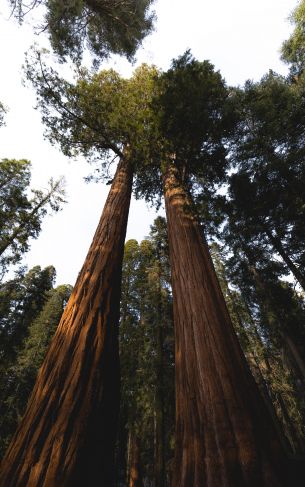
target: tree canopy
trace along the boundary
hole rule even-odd
[[[299,76],[304,71],[305,63],[305,0],[300,0],[298,6],[294,10],[291,15],[290,19],[292,24],[294,25],[294,29],[289,39],[284,42],[282,46],[282,59],[290,65],[292,74],[295,76]]]
[[[60,0],[31,0],[27,2],[23,0],[9,0],[15,16],[21,22],[30,11],[39,7],[43,9],[43,21],[37,26],[39,31],[46,30],[55,53],[64,61],[69,55],[75,62],[81,58],[85,47],[89,48],[97,60],[108,57],[111,53],[125,55],[131,60],[137,49],[146,35],[152,31],[154,16],[150,8],[154,0],[118,0],[111,2],[104,0],[71,0],[64,2]]]
[[[3,104],[0,101],[0,127],[4,125],[5,123],[4,117],[6,112],[6,110]]]
[[[154,100],[154,107],[159,117],[160,132],[163,137],[166,152],[175,162],[183,174],[185,181],[202,176],[208,181],[218,182],[223,176],[226,163],[224,143],[231,127],[230,123],[228,105],[229,93],[224,80],[220,74],[209,61],[198,62],[189,51],[173,61],[170,69],[159,77],[160,87]]]
[[[76,83],[71,83],[59,77],[57,73],[45,65],[41,53],[34,52],[34,57],[29,55],[26,66],[26,75],[36,89],[38,105],[41,110],[47,136],[51,142],[59,145],[65,155],[72,157],[80,153],[90,161],[97,162],[95,176],[109,179],[109,168],[113,160],[122,156],[124,147],[128,149],[129,156],[135,175],[134,192],[140,194],[144,193],[148,200],[161,193],[160,176],[160,144],[156,115],[152,107],[152,99],[159,87],[155,81],[159,71],[153,66],[143,65],[135,70],[132,77],[128,79],[122,77],[112,69],[93,74],[81,69],[77,74]],[[149,188],[149,192],[142,188]]]
[[[40,231],[43,217],[50,211],[56,212],[60,210],[61,206],[65,201],[64,196],[64,182],[62,178],[56,181],[50,179],[48,189],[45,191],[34,189],[30,190],[31,168],[30,162],[26,160],[14,160],[4,159],[0,161],[0,276],[3,277],[9,265],[18,263],[26,251],[28,251],[30,243],[30,238],[37,238]]]
[[[96,74],[91,74],[85,70],[79,70],[74,84],[59,77],[55,71],[45,65],[42,53],[34,52],[33,56],[29,54],[26,65],[26,76],[36,89],[39,109],[41,109],[47,137],[54,143],[59,144],[64,154],[71,156],[81,153],[88,159],[99,160],[98,172],[105,174],[113,153],[116,157],[121,155],[123,146],[127,145],[135,172],[134,192],[138,197],[142,197],[151,202],[162,194],[162,173],[167,159],[175,154],[175,164],[180,167],[186,179],[202,177],[213,185],[223,179],[225,173],[226,155],[225,142],[232,127],[231,111],[229,107],[229,91],[220,75],[208,61],[198,62],[188,52],[173,62],[171,69],[165,73],[161,73],[153,66],[143,65],[135,70],[131,79],[125,79],[113,70],[104,70]]]

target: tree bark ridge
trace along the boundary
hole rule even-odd
[[[258,487],[285,487],[285,457],[271,420],[251,374],[233,329],[202,231],[192,212],[190,199],[180,182],[178,170],[174,165],[170,165],[164,175],[164,189],[169,238],[174,305],[174,314],[176,349],[176,445],[173,487]]]
[[[24,417],[3,460],[0,487],[82,487],[86,485],[104,487],[112,487],[114,478],[113,452],[119,403],[119,380],[118,325],[122,261],[132,185],[132,169],[125,157],[120,162],[99,223],[86,259],[39,374]]]

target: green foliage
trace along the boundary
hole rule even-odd
[[[137,194],[144,178],[144,184],[150,189],[146,199],[153,200],[155,193],[161,193],[159,168],[160,164],[159,136],[155,113],[151,108],[152,99],[158,88],[155,82],[158,72],[154,66],[150,67],[145,64],[136,69],[131,79],[125,79],[113,70],[104,70],[96,74],[91,74],[85,70],[78,71],[75,85],[60,78],[54,70],[47,68],[42,60],[42,54],[35,52],[33,58],[28,57],[25,74],[37,90],[38,105],[42,112],[47,136],[53,144],[59,144],[64,154],[70,157],[80,154],[84,155],[87,159],[97,163],[96,176],[109,178],[108,170],[113,158],[121,157],[125,147],[135,170],[135,190]]]
[[[53,266],[49,266],[42,270],[40,266],[36,266],[26,273],[23,270],[19,271],[14,279],[7,281],[0,285],[0,341],[1,345],[0,350],[0,367],[2,370],[15,360],[17,354],[24,339],[27,335],[29,326],[41,310],[46,300],[46,292],[52,289],[55,278],[55,270]]]
[[[64,197],[63,178],[55,182],[52,178],[49,182],[49,187],[46,192],[39,190],[31,190],[31,195],[29,194],[30,178],[30,162],[25,160],[11,160],[5,159],[0,162],[0,277],[4,275],[9,265],[18,263],[22,256],[29,248],[29,242],[30,238],[37,238],[41,228],[41,223],[43,218],[47,213],[49,209],[56,212],[60,209],[61,205],[64,201]]]
[[[22,22],[26,14],[31,10],[39,6],[44,7],[44,25],[43,30],[47,30],[52,47],[61,60],[65,60],[69,55],[75,62],[80,60],[85,46],[92,52],[96,59],[103,59],[112,53],[124,55],[131,59],[144,38],[152,29],[154,15],[149,11],[153,0],[118,0],[111,2],[104,0],[70,0],[64,2],[60,0],[33,0],[29,2],[22,0],[9,0],[12,5],[15,16]]]
[[[168,255],[165,219],[158,217],[151,228],[150,236],[139,244],[134,239],[126,242],[123,269],[120,333],[120,346],[122,395],[121,416],[128,430],[136,432],[142,445],[141,452],[141,459],[145,476],[153,477],[155,432],[155,423],[159,408],[158,397],[162,396],[164,400],[164,409],[161,413],[165,419],[165,452],[167,461],[172,454],[170,442],[173,435],[174,380],[173,375],[173,337]],[[160,336],[160,326],[162,331]]]
[[[291,85],[282,77],[271,72],[258,83],[247,82],[243,91],[237,92],[235,101],[239,115],[239,122],[235,140],[231,147],[231,159],[235,169],[230,179],[228,204],[234,217],[237,231],[246,231],[249,239],[255,239],[274,252],[279,252],[274,243],[278,241],[298,269],[304,269],[305,261],[304,233],[305,209],[305,197],[304,186],[305,180],[304,147],[305,127],[303,90],[300,85]]]
[[[213,65],[208,61],[199,62],[192,57],[188,50],[184,55],[173,61],[171,67],[167,72],[162,74],[159,80],[160,88],[160,95],[155,98],[155,108],[159,117],[160,131],[165,141],[165,149],[181,170],[182,176],[186,181],[191,177],[196,178],[201,177],[208,181],[216,182],[223,177],[226,164],[224,143],[232,126],[228,102],[229,93],[219,72],[215,71]]]
[[[21,413],[20,404],[26,405],[29,390],[15,378],[14,369],[18,362],[18,357],[22,353],[24,341],[29,335],[31,325],[41,312],[49,296],[48,294],[52,288],[55,278],[55,268],[50,266],[42,270],[39,265],[26,273],[22,270],[18,271],[15,278],[0,285],[0,409],[0,456],[2,456],[15,429]]]
[[[61,315],[70,295],[72,290],[71,286],[65,285],[60,286],[55,289],[45,290],[43,286],[35,282],[37,296],[36,297],[36,303],[32,302],[30,310],[28,305],[23,307],[19,313],[24,321],[30,323],[27,329],[27,335],[20,347],[15,359],[2,375],[0,384],[1,388],[1,400],[0,404],[1,418],[0,426],[1,436],[0,452],[3,453],[15,429],[25,410],[29,396],[34,385],[38,371],[42,363],[52,337],[60,320]],[[20,340],[20,334],[25,335],[21,331],[15,315],[11,313],[6,320],[10,323],[10,328],[17,328],[19,342]],[[39,270],[34,268],[31,272]],[[33,307],[36,306],[35,313]]]
[[[5,123],[4,118],[6,111],[6,110],[3,104],[0,101],[0,127],[4,125]]]
[[[294,10],[291,15],[290,19],[292,24],[294,25],[294,29],[289,39],[284,42],[282,46],[282,59],[289,64],[290,64],[292,73],[293,75],[298,76],[304,71],[305,63],[305,1],[301,0],[298,5]]]
[[[25,74],[37,90],[38,103],[43,115],[43,121],[47,129],[47,137],[54,143],[59,144],[66,155],[73,156],[79,153],[92,160],[98,160],[102,167],[97,169],[104,175],[113,154],[120,157],[124,148],[128,147],[128,152],[135,169],[135,180],[134,189],[136,196],[152,201],[162,193],[161,177],[164,166],[169,158],[174,158],[182,173],[185,181],[201,179],[212,185],[223,179],[226,165],[225,143],[232,128],[233,121],[230,106],[229,93],[220,75],[208,61],[200,62],[193,59],[189,53],[174,61],[170,70],[162,75],[155,68],[144,65],[136,69],[131,79],[123,79],[114,70],[107,70],[93,75],[82,69],[78,72],[75,84],[63,80],[51,69],[47,68],[42,60],[42,53],[35,53],[33,58],[28,57]]]

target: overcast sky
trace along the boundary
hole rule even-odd
[[[24,53],[34,41],[47,45],[45,39],[33,35],[31,26],[26,24],[20,27],[8,15],[7,0],[0,0],[0,99],[9,109],[6,119],[6,126],[0,130],[0,158],[28,158],[33,164],[33,187],[45,187],[49,178],[64,175],[67,182],[67,203],[61,212],[45,220],[39,238],[32,242],[30,251],[23,262],[29,266],[54,264],[57,271],[57,284],[74,282],[83,262],[101,213],[109,187],[101,184],[86,184],[82,179],[91,171],[85,160],[69,161],[43,138],[43,130],[39,112],[34,110],[35,94],[29,87],[23,87],[21,82]],[[279,48],[292,30],[287,17],[298,2],[294,0],[234,0],[158,0],[154,7],[157,17],[154,33],[146,39],[137,56],[137,63],[133,67],[124,59],[114,58],[111,63],[123,76],[129,76],[135,66],[142,62],[153,63],[165,70],[169,67],[171,60],[190,48],[194,56],[200,60],[209,59],[221,73],[229,85],[242,85],[246,79],[258,80],[270,69],[285,74],[288,68],[280,62]],[[155,216],[154,210],[148,209],[145,203],[132,201],[127,236],[141,240],[149,231],[149,227]]]

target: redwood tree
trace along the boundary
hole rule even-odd
[[[172,276],[176,346],[176,452],[173,485],[178,486],[194,485],[198,487],[206,482],[209,486],[219,485],[238,486],[271,485],[278,486],[287,485],[284,476],[284,457],[273,424],[262,402],[235,335],[200,226],[190,211],[190,202],[178,176],[176,169],[172,166],[164,176],[166,209],[168,221]]]
[[[84,72],[75,85],[59,81],[55,73],[45,70],[38,56],[38,64],[42,70],[35,71],[33,66],[28,65],[28,73],[37,88],[51,140],[59,143],[66,155],[77,152],[102,158],[101,169],[109,165],[110,151],[120,160],[102,216],[85,262],[40,372],[24,417],[3,461],[1,479],[1,486],[27,485],[64,486],[102,485],[108,487],[114,484],[114,473],[113,453],[119,402],[118,326],[122,259],[132,186],[132,172],[145,148],[149,119],[148,105],[150,89],[155,70],[144,67],[138,70],[130,80],[121,79],[113,70],[103,72],[91,77]]]
[[[173,486],[258,486],[280,486],[289,485],[286,473],[287,461],[272,422],[250,372],[238,342],[217,280],[203,232],[194,213],[189,190],[199,174],[207,186],[220,180],[225,168],[224,141],[231,123],[228,93],[220,76],[208,62],[197,63],[188,53],[174,62],[172,69],[162,77],[163,92],[157,104],[170,156],[165,159],[163,179],[171,260],[176,348],[176,447]]]
[[[72,486],[93,485],[111,485],[113,481],[113,446],[115,438],[119,398],[119,371],[117,329],[119,314],[121,268],[132,181],[130,164],[122,159],[115,176],[103,213],[86,259],[38,377],[25,414],[3,461],[1,480],[2,486],[51,485]]]

